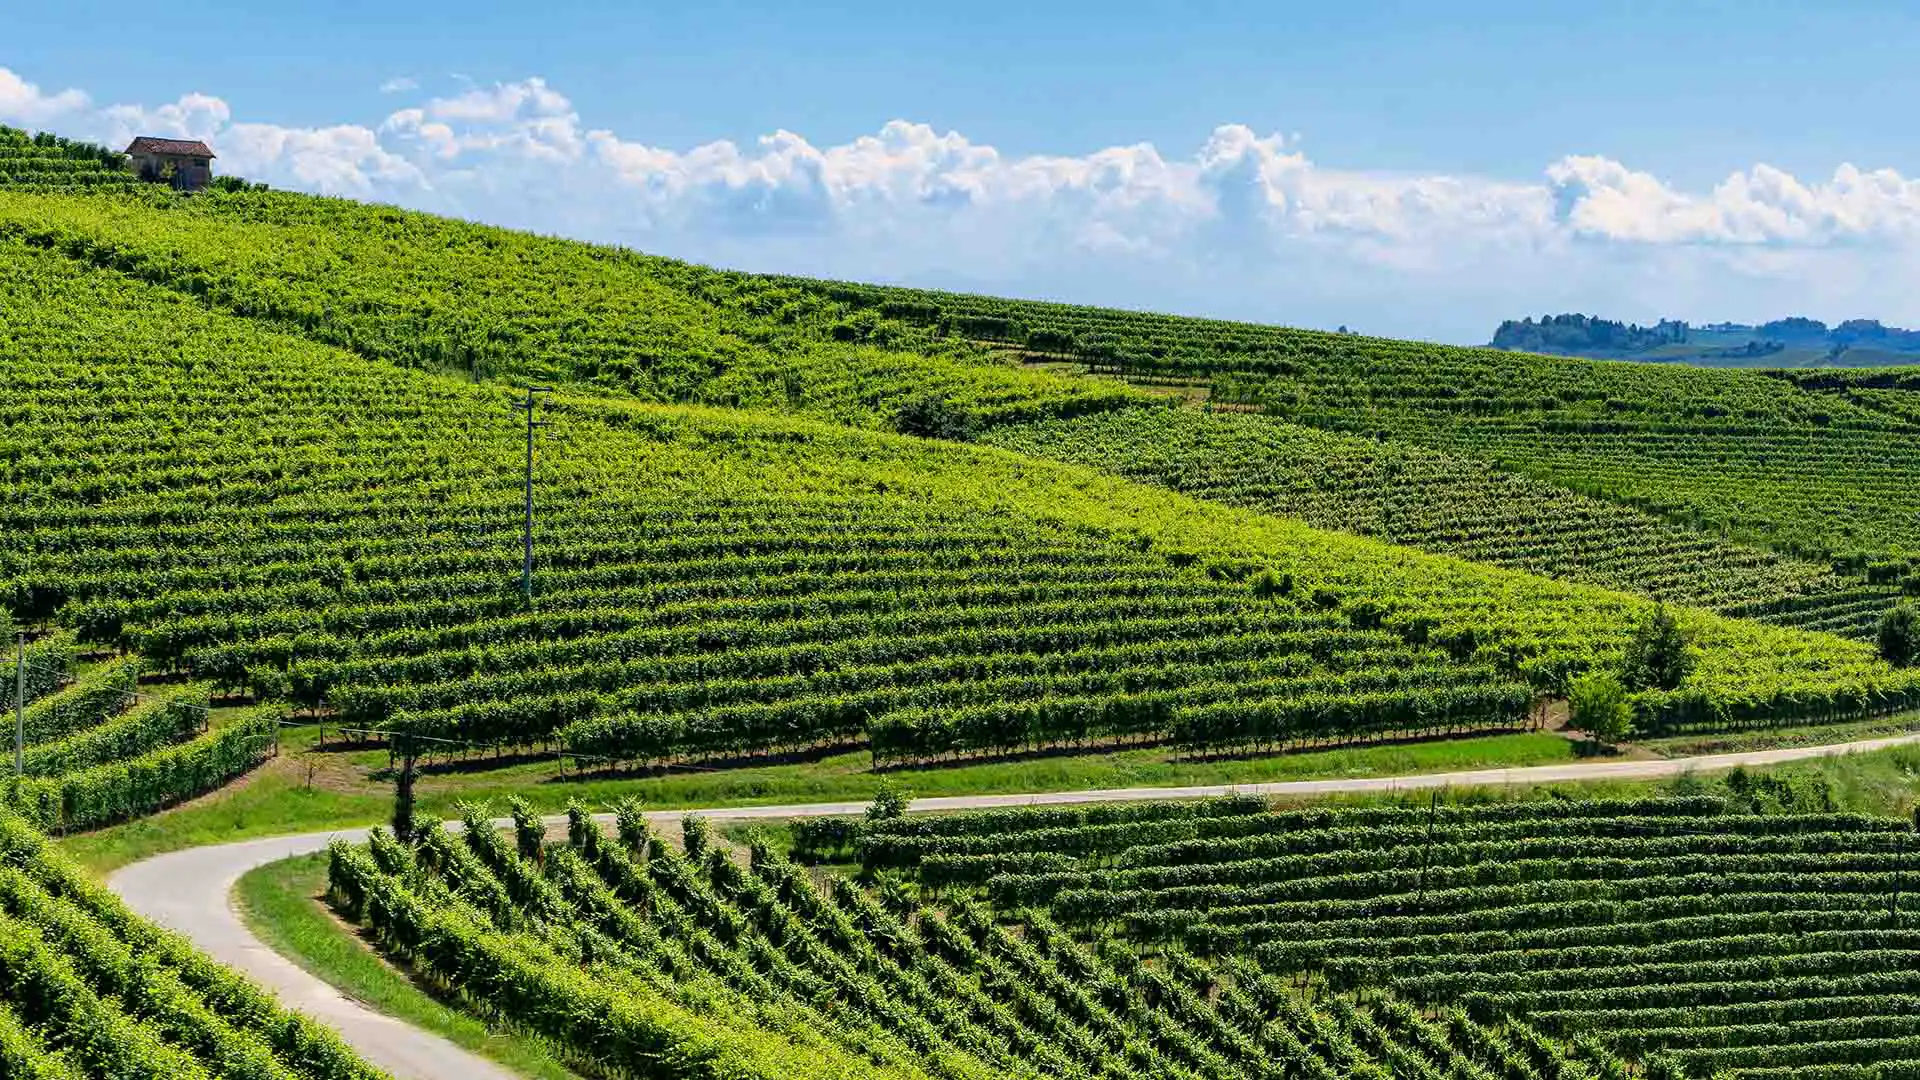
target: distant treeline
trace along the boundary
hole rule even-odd
[[[1920,352],[1920,331],[1889,327],[1876,320],[1852,319],[1833,326],[1812,318],[1791,317],[1760,324],[1715,323],[1696,327],[1683,321],[1663,320],[1651,327],[1579,314],[1559,314],[1502,322],[1490,345],[1507,350],[1587,357],[1626,357],[1662,349],[1662,358],[1678,358],[1686,352],[1669,346],[1694,345],[1702,357],[1760,356],[1788,349],[1823,349],[1836,356],[1849,348],[1861,347],[1896,352]]]
[[[1688,340],[1689,327],[1685,322],[1662,321],[1652,328],[1579,314],[1560,314],[1502,322],[1491,343],[1494,348],[1543,353],[1576,355],[1603,351],[1610,354],[1640,352]]]

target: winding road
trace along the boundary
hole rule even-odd
[[[223,844],[161,855],[126,867],[111,876],[108,884],[137,913],[187,936],[215,959],[237,969],[278,995],[282,1003],[334,1028],[368,1060],[402,1080],[517,1080],[514,1074],[435,1035],[370,1010],[268,948],[246,926],[233,904],[234,885],[245,872],[272,862],[324,850],[331,840],[363,841],[369,830],[357,828]],[[1688,772],[1770,765],[1920,742],[1920,733],[1847,743],[1667,759],[1601,762],[1382,777],[1349,778],[1246,784],[927,798],[912,803],[915,813],[1032,805],[1204,798],[1233,794],[1304,796],[1459,787],[1489,787],[1569,781],[1658,779]],[[649,816],[667,824],[692,811],[716,821],[859,815],[867,804],[844,802],[660,812]],[[551,828],[564,827],[564,816],[547,818]]]

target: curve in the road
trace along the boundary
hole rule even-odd
[[[165,854],[126,867],[111,876],[108,884],[137,914],[182,933],[215,959],[239,970],[278,995],[282,1002],[337,1030],[363,1057],[402,1080],[513,1080],[512,1073],[441,1038],[381,1014],[353,1000],[270,949],[252,934],[233,905],[234,886],[243,874],[262,865],[326,849],[333,839],[362,842],[369,830],[358,828],[237,842]],[[1439,788],[1501,786],[1569,781],[1658,779],[1693,771],[1762,766],[1920,743],[1920,733],[1837,744],[1678,758],[1541,766],[1385,777],[1348,778],[1244,784],[925,798],[911,804],[915,812],[985,809],[1010,806],[1205,798],[1233,794],[1300,796]],[[717,821],[855,815],[865,811],[866,803],[842,802],[661,812],[650,815],[664,823],[695,812]],[[552,828],[564,825],[564,816],[546,819]]]

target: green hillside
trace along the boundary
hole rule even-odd
[[[1093,313],[1096,323],[1141,328],[1106,359],[1159,372],[1203,371],[1199,352],[1147,358],[1175,333],[1212,342],[1248,373],[1216,380],[1216,396],[1275,394],[1282,379],[1313,392],[1297,420],[1385,433],[1383,442],[1183,410],[1117,382],[1026,367],[976,340],[1015,332],[966,304],[952,311],[847,286],[756,278],[336,200],[254,191],[82,198],[1,192],[9,507],[0,570],[14,610],[238,693],[287,702],[351,726],[496,747],[563,746],[588,761],[647,761],[864,743],[883,761],[1144,739],[1201,749],[1517,725],[1582,671],[1613,666],[1648,598],[1862,634],[1897,592],[1635,510],[1600,484],[1585,497],[1412,446],[1518,415],[1633,417],[1640,428],[1692,423],[1756,445],[1755,424],[1893,440],[1901,422],[1868,404],[1780,380],[1599,365],[1420,347],[1260,330],[1292,353],[1231,348],[1224,325]],[[1684,686],[1640,692],[1635,709],[1647,729],[1822,718],[1901,706],[1920,684],[1859,645],[1689,609],[1682,615],[1700,659]],[[561,384],[542,432],[535,593],[530,605],[516,589],[521,441],[508,386],[528,376]],[[1012,454],[861,430],[930,427],[1025,452]],[[1025,344],[1085,350],[1097,335],[1034,324]],[[1269,464],[1306,456],[1334,467],[1273,475]],[[762,406],[715,412],[648,401]],[[1358,539],[1361,532],[1474,562]],[[1060,432],[1097,431],[1098,454]]]
[[[629,1068],[647,1045],[636,1026],[689,1060],[684,1075],[709,1075],[715,1058],[740,1077],[833,1076],[832,1052],[869,1057],[876,1073],[970,1077],[1360,1078],[1566,1080],[1908,1076],[1920,1061],[1913,966],[1920,940],[1901,907],[1910,823],[1797,806],[1819,793],[1742,780],[1740,796],[1285,810],[1254,799],[1045,808],[798,825],[801,855],[857,859],[857,875],[813,870],[754,840],[744,864],[695,817],[675,845],[631,805],[621,807],[612,839],[578,807],[562,844],[520,805],[511,840],[473,808],[458,839],[436,828],[410,844],[378,832],[367,850],[335,843],[328,870],[333,904],[398,962],[457,986],[466,1004],[551,1041],[568,1059],[596,1071]],[[718,1049],[710,1025],[718,1017],[738,1026]]]
[[[120,182],[111,154],[42,137],[1,143],[0,232],[0,622],[28,633],[21,775],[0,790],[0,1076],[373,1078],[334,1042],[79,882],[38,838],[168,811],[262,765],[287,721],[348,739],[324,754],[300,731],[307,795],[353,769],[356,795],[426,752],[445,786],[545,784],[544,806],[581,791],[647,792],[657,769],[702,776],[835,767],[950,777],[1012,758],[1126,753],[1243,780],[1244,756],[1561,725],[1619,680],[1632,736],[1848,722],[1920,705],[1920,668],[1894,666],[1874,641],[1883,613],[1920,588],[1920,508],[1905,481],[1920,445],[1913,372],[1735,373],[1557,359],[1197,320],[736,273],[382,207],[232,186],[191,196]],[[735,849],[694,822],[676,846],[627,805],[612,841],[576,812],[568,844],[550,845],[522,805],[511,845],[470,808],[464,829],[333,850],[331,902],[434,993],[596,1076],[745,1077],[1648,1078],[1913,1075],[1910,936],[1898,909],[1905,829],[1882,820],[1760,813],[1754,800],[1279,814],[1253,801],[797,827],[801,851],[861,860],[859,878],[794,865],[763,841]],[[290,796],[284,759],[258,784],[146,826],[257,831]],[[531,589],[520,580],[528,382],[551,384],[536,413]],[[1568,757],[1591,744],[1534,734]]]
[[[92,144],[68,140],[46,132],[33,134],[0,124],[0,189],[54,193],[132,191],[137,186],[123,155]]]
[[[689,402],[800,413],[863,426],[892,426],[901,403],[926,394],[943,395],[976,422],[1090,411],[1126,399],[1121,387],[1048,377],[1009,363],[982,362],[977,351],[854,309],[822,294],[642,255],[347,201],[276,192],[211,192],[188,197],[150,188],[126,199],[51,197],[0,191],[0,235],[192,297],[205,305],[390,364],[484,379],[570,382],[657,402]]]
[[[1169,738],[1194,747],[1518,724],[1538,692],[1558,693],[1571,673],[1612,661],[1644,600],[1440,557],[1180,496],[1097,472],[996,451],[758,415],[559,394],[541,436],[535,598],[529,606],[517,590],[522,435],[506,389],[393,367],[219,313],[170,291],[18,245],[5,259],[8,499],[0,571],[19,615],[69,624],[88,642],[136,649],[160,670],[183,668],[221,688],[330,710],[347,723],[490,745],[566,744],[589,756],[644,760],[856,741],[905,760],[1101,739]],[[1642,697],[1647,724],[1699,724],[1714,715],[1826,715],[1905,700],[1915,682],[1856,644],[1698,613],[1686,616],[1702,658],[1688,686]]]
[[[1464,454],[1436,451],[1417,444],[1317,430],[1265,416],[1161,408],[1128,410],[1000,428],[985,436],[994,445],[1081,463],[1195,495],[1482,562],[1771,622],[1862,637],[1870,636],[1880,613],[1902,595],[1896,586],[1866,584],[1818,564],[1683,526],[1626,505],[1581,494],[1517,473],[1494,470]]]
[[[332,1032],[278,1005],[271,996],[208,959],[181,939],[133,916],[117,899],[62,860],[28,822],[0,810],[0,1010],[0,1075],[47,1080],[113,1077],[129,1080],[205,1080],[239,1076],[321,1080],[381,1080],[386,1075],[360,1061]]]
[[[1920,942],[1902,905],[1912,823],[1793,807],[1820,795],[1742,778],[1734,797],[1276,810],[1249,798],[1197,804],[1038,808],[802,828],[807,844],[851,839],[876,896],[839,884],[831,902],[850,921],[877,909],[919,929],[901,937],[1000,988],[999,964],[1054,1001],[1054,1014],[1087,1024],[1085,1045],[1118,1052],[1130,1032],[1179,1054],[1201,1074],[1354,1077],[1878,1077],[1910,1075],[1920,1058],[1912,962]],[[738,897],[745,924],[778,939],[783,906],[818,925],[817,908],[781,861],[761,855],[753,868],[764,889],[731,887],[732,869],[709,857],[705,874],[722,895]],[[1082,988],[1124,1022],[1105,1027],[1071,1003]],[[1187,1040],[1155,1039],[1145,1021],[1155,1014]]]
[[[1214,403],[1267,414],[1296,424],[1440,450],[1474,466],[1529,476],[1566,491],[1643,511],[1691,530],[1831,566],[1862,584],[1903,584],[1912,591],[1920,538],[1920,505],[1904,480],[1920,462],[1920,417],[1911,394],[1914,369],[1749,372],[1539,356],[1160,315],[879,287],[819,286],[950,335],[995,343],[1028,359],[1205,396]]]

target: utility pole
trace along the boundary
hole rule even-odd
[[[14,745],[14,769],[16,776],[24,776],[24,689],[26,669],[25,646],[25,632],[18,633],[16,665],[16,727]]]
[[[514,407],[522,409],[526,412],[525,514],[523,536],[524,557],[523,572],[523,593],[529,605],[532,600],[533,544],[532,534],[534,512],[533,491],[534,436],[536,427],[548,426],[543,422],[537,424],[534,418],[536,405],[535,393],[552,393],[552,388],[544,386],[527,386],[524,401],[514,403]]]

